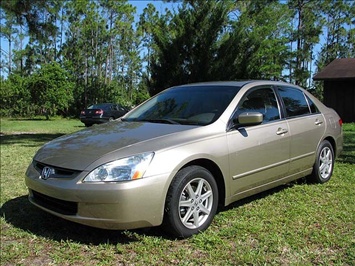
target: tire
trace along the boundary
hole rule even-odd
[[[317,150],[316,159],[316,161],[313,167],[313,171],[311,175],[309,176],[309,180],[314,183],[318,183],[321,184],[325,183],[329,181],[332,175],[334,166],[334,151],[332,146],[329,141],[325,140],[323,140],[319,146]]]
[[[85,126],[88,127],[92,126],[93,125],[89,123],[85,123]]]
[[[216,181],[210,172],[205,168],[198,166],[189,166],[179,171],[174,178],[168,191],[165,207],[163,227],[168,234],[180,238],[186,238],[198,233],[207,229],[211,223],[216,212],[218,204],[218,189]]]

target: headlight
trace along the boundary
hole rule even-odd
[[[144,153],[107,163],[98,167],[92,171],[84,178],[83,182],[116,182],[121,181],[134,180],[142,178],[152,159],[155,153]]]

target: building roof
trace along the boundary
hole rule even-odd
[[[336,59],[329,64],[313,77],[314,80],[323,80],[344,79],[355,79],[355,58],[344,58],[342,59]]]

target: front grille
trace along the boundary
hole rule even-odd
[[[36,161],[34,161],[33,164],[36,170],[40,173],[41,173],[44,167],[47,166],[48,166],[54,169],[55,170],[55,174],[50,177],[52,178],[74,178],[81,172],[72,170],[61,168],[55,167],[48,165],[46,165]]]
[[[76,202],[66,201],[54,198],[40,193],[32,190],[32,194],[33,196],[32,198],[34,202],[35,203],[45,208],[64,215],[74,215],[78,212],[78,207]]]

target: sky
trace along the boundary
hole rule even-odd
[[[152,1],[144,0],[130,0],[128,2],[137,8],[137,14],[141,14],[142,13],[144,8],[150,3],[152,3],[155,7],[159,13],[164,13],[166,7],[167,8],[172,9],[178,4],[176,3],[166,3],[162,1],[156,0]]]

